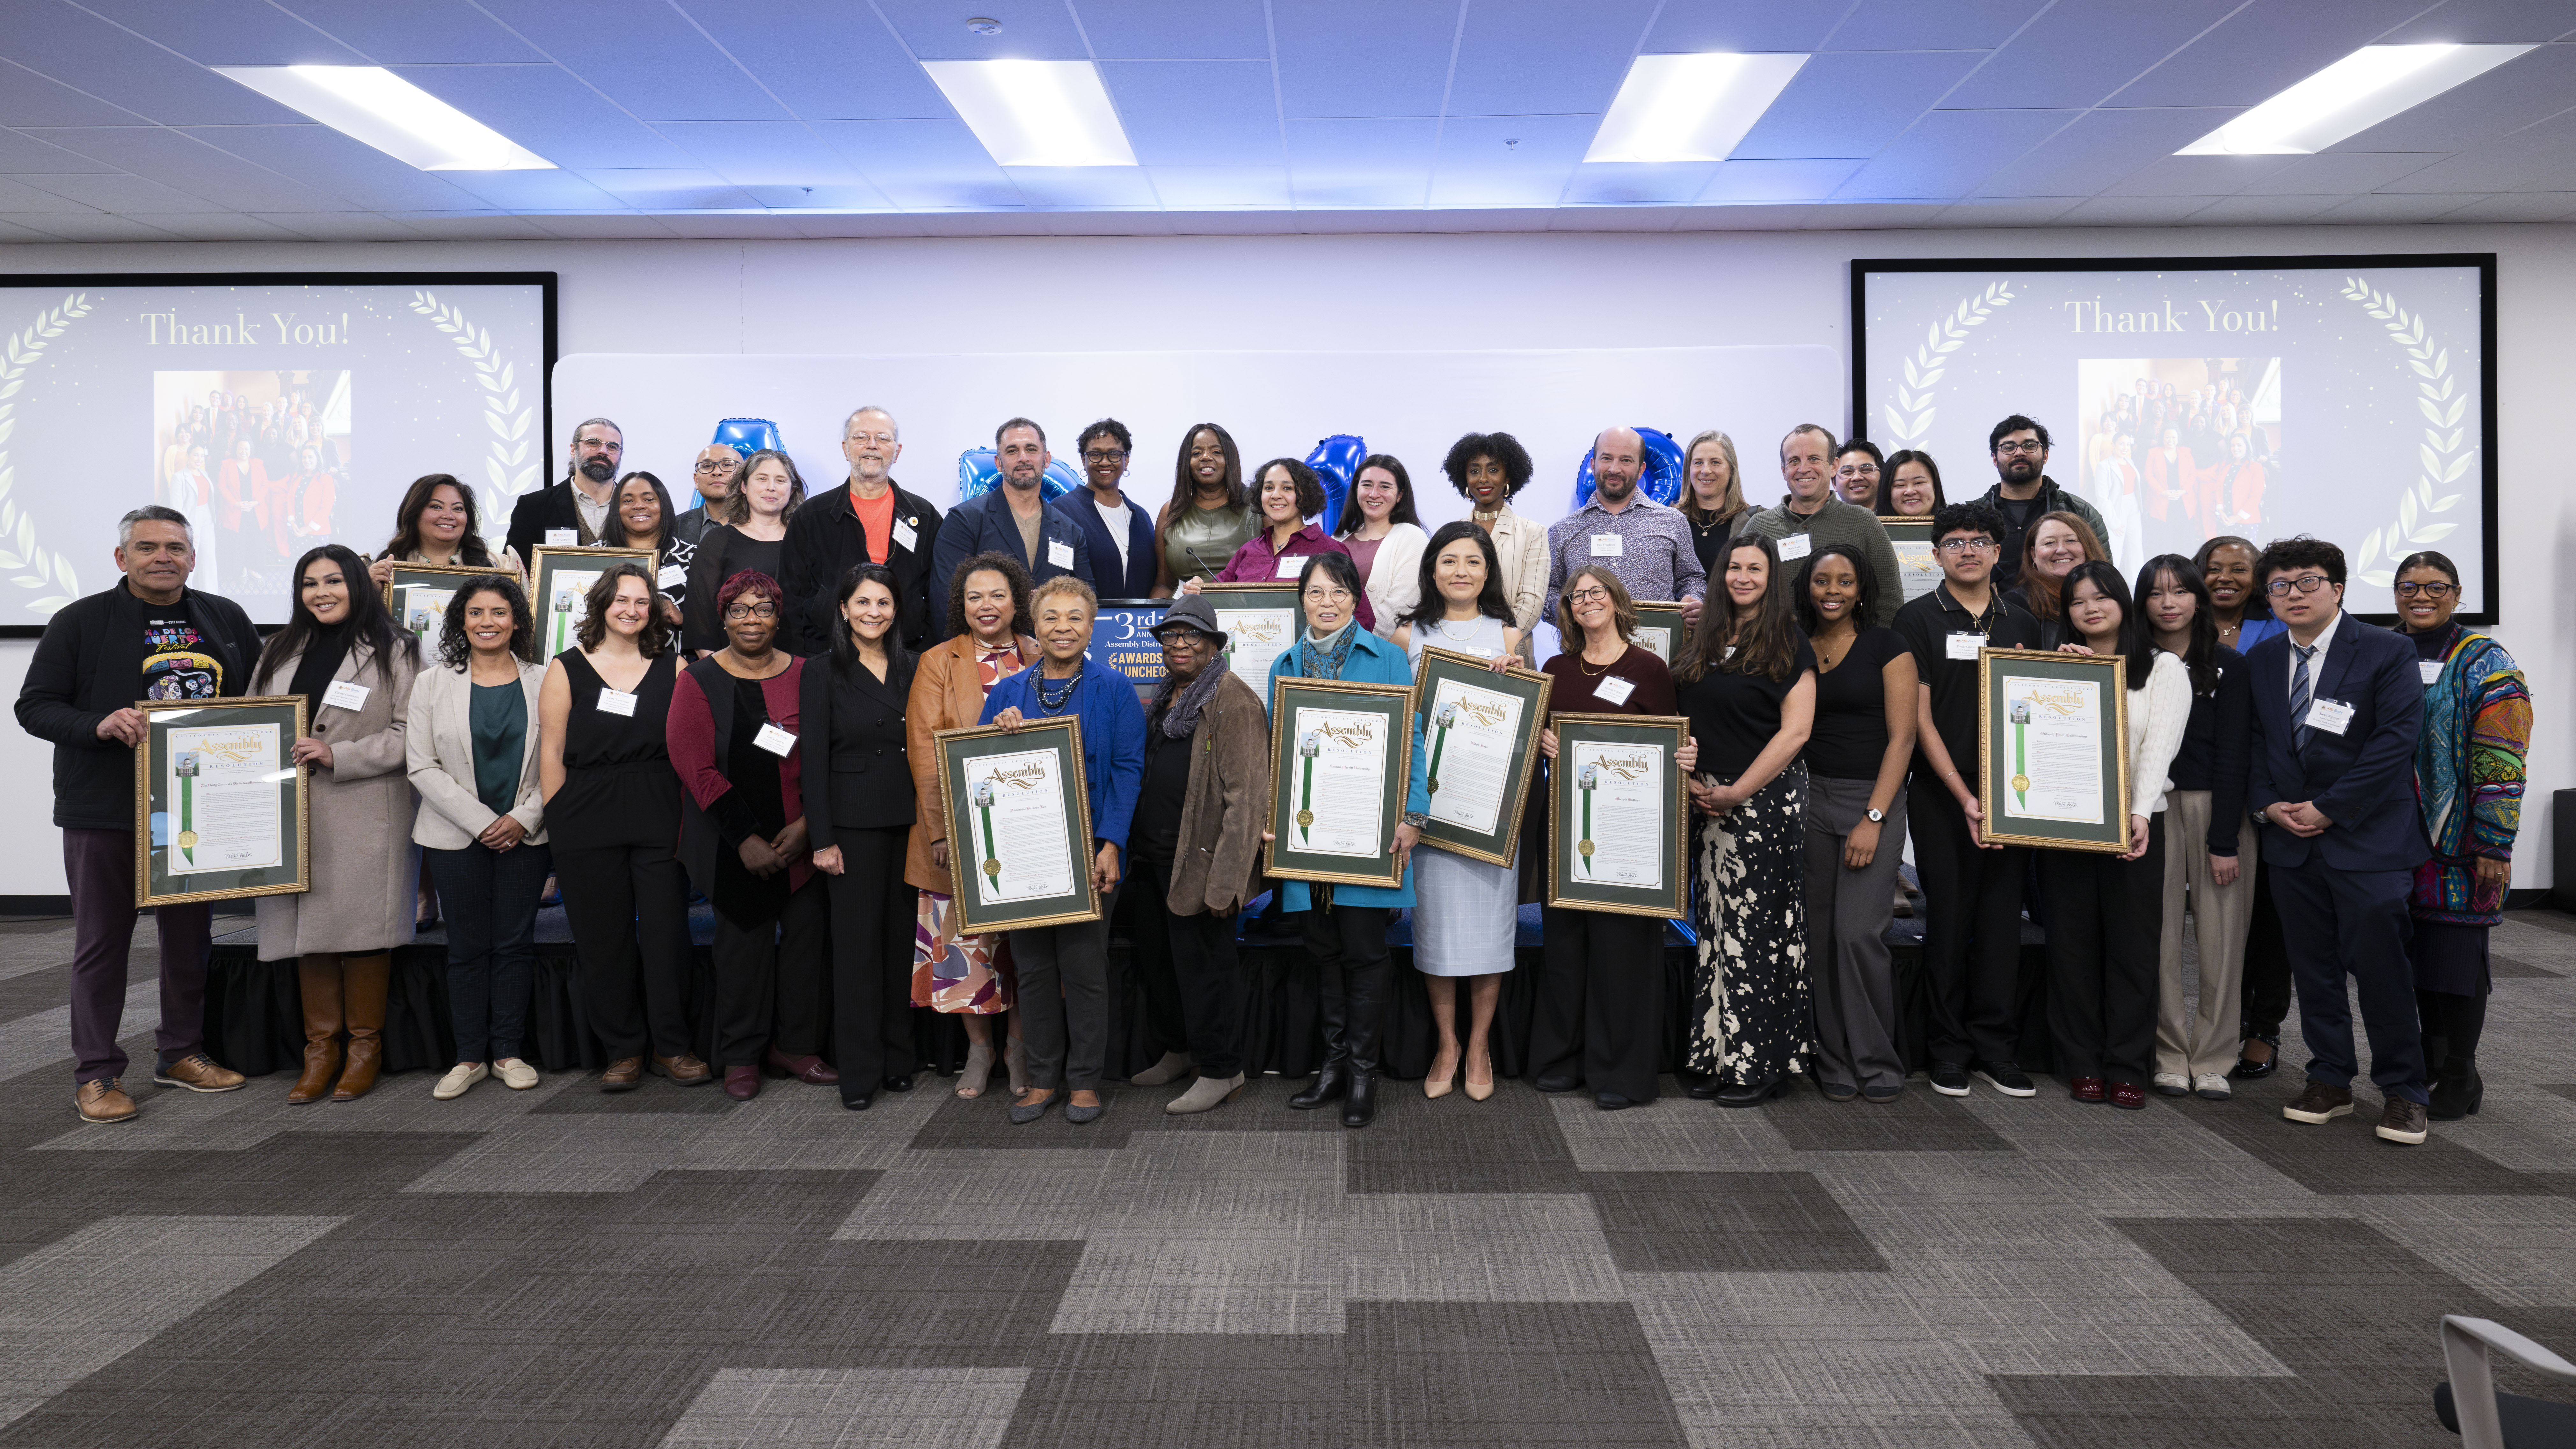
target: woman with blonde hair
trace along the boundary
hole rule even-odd
[[[1715,572],[1719,555],[1750,508],[1743,492],[1736,447],[1728,434],[1712,429],[1693,436],[1685,452],[1686,488],[1677,505],[1692,527],[1694,548],[1704,571]]]

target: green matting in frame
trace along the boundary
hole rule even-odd
[[[587,612],[586,592],[606,570],[623,561],[640,564],[651,579],[656,559],[652,550],[597,547],[540,546],[532,551],[528,593],[535,614],[537,658],[547,659],[577,646],[576,633]]]
[[[1529,785],[1536,775],[1538,736],[1544,724],[1552,677],[1526,668],[1496,673],[1486,659],[1426,646],[1417,671],[1416,695],[1424,726],[1430,818],[1422,831],[1422,843],[1496,865],[1512,865]]]
[[[1687,792],[1674,758],[1689,738],[1687,718],[1562,712],[1550,721],[1560,747],[1550,770],[1550,837],[1546,902],[1547,906],[1681,919],[1687,915]]]
[[[1409,686],[1283,677],[1276,681],[1271,702],[1271,841],[1264,846],[1264,873],[1278,879],[1392,887],[1401,885],[1401,869],[1394,856],[1394,832],[1401,823],[1410,783],[1413,725],[1413,691]]]
[[[1683,605],[1676,601],[1631,601],[1638,619],[1637,630],[1630,640],[1633,644],[1654,654],[1670,668],[1678,652],[1688,640],[1688,629],[1683,617]]]
[[[1989,648],[1980,651],[1980,740],[1979,803],[1985,817],[1984,837],[1995,844],[2114,853],[2129,849],[2126,659],[2116,656]]]
[[[308,776],[289,759],[294,743],[307,734],[306,699],[299,695],[191,701],[141,701],[147,739],[135,752],[136,903],[137,907],[296,893],[310,889]]]
[[[1098,920],[1101,912],[1091,873],[1093,850],[1079,723],[1069,718],[1025,722],[1016,732],[986,725],[934,733],[942,802],[948,818],[952,890],[963,933],[972,934]]]

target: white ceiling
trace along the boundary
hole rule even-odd
[[[2556,221],[2576,216],[2576,0],[1245,0],[6,0],[0,31],[0,241],[671,237],[1576,228],[1634,229]],[[2365,43],[2534,42],[2541,48],[2316,156],[2176,157],[2171,152]],[[1588,166],[1580,159],[1634,54],[1706,50],[1814,52],[1814,57],[1726,162]],[[559,171],[422,173],[212,73],[210,65],[384,64],[560,166]],[[918,63],[1000,56],[1097,60],[1141,165],[1071,171],[996,167]],[[998,36],[968,33],[977,14],[1002,21]]]

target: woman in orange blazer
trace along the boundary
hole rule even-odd
[[[1005,554],[986,552],[967,559],[950,578],[946,618],[962,632],[920,654],[906,707],[907,757],[915,782],[916,811],[907,846],[905,880],[918,890],[912,1004],[962,1016],[971,1045],[955,1091],[966,1099],[981,1095],[995,1061],[989,1016],[1010,1010],[1014,997],[1009,962],[998,958],[1002,935],[958,935],[948,865],[947,823],[940,790],[934,732],[977,725],[986,693],[995,683],[1037,662],[1041,654],[1032,633],[1029,606],[1032,585],[1024,566]],[[1006,1063],[1014,1093],[1021,1089],[1024,1074],[1018,1015],[1012,1014]]]

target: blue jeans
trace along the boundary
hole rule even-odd
[[[549,846],[525,843],[500,853],[477,842],[456,850],[426,850],[447,928],[447,984],[458,1062],[487,1062],[518,1058],[532,990],[534,917],[552,863]]]

